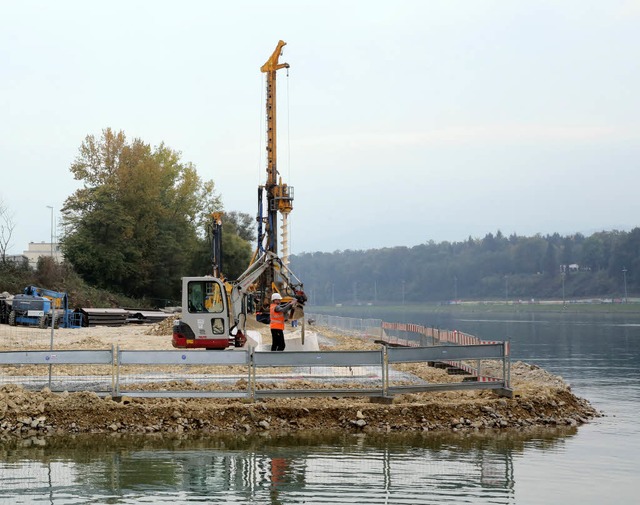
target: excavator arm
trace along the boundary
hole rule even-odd
[[[301,310],[307,298],[302,289],[302,282],[284,265],[279,257],[273,253],[266,251],[253,263],[249,267],[232,285],[230,293],[231,314],[236,325],[246,313],[243,306],[244,296],[252,294],[251,290],[258,282],[263,274],[269,271],[278,273],[279,279],[265,291],[256,294],[263,298],[268,298],[271,292],[279,291],[283,298],[296,298]],[[259,303],[265,301],[259,299]]]

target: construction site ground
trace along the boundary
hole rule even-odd
[[[276,433],[311,430],[352,432],[447,431],[524,430],[561,426],[576,427],[601,414],[586,400],[576,396],[562,379],[534,365],[515,361],[511,366],[511,383],[514,393],[512,398],[500,397],[490,390],[474,390],[420,393],[396,396],[390,403],[362,397],[321,397],[261,399],[253,402],[244,399],[180,398],[125,398],[119,401],[90,392],[72,392],[54,393],[45,388],[32,392],[16,384],[0,385],[0,438],[82,433],[246,433],[265,432]],[[155,325],[136,325],[55,330],[55,349],[104,349],[116,345],[123,349],[171,350],[172,320],[168,320]],[[0,351],[49,349],[50,330],[1,326],[0,331]],[[362,350],[380,348],[376,342],[314,326],[307,329],[317,333],[320,350]],[[400,365],[401,369],[430,382],[440,383],[452,380],[444,370],[418,363]],[[254,322],[252,329],[260,332],[264,343],[270,343],[269,328]]]

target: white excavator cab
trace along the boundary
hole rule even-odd
[[[230,346],[241,347],[245,344],[246,338],[243,332],[230,317],[229,299],[225,285],[220,279],[210,276],[202,277],[186,277],[182,279],[182,317],[174,322],[172,343],[175,348],[187,348],[225,349]]]

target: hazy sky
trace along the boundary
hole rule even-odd
[[[31,241],[50,241],[50,205],[56,213],[78,185],[68,170],[84,137],[110,127],[154,145],[164,142],[194,164],[203,179],[213,179],[226,209],[256,214],[257,185],[264,182],[264,81],[259,69],[281,39],[287,42],[282,58],[292,69],[278,72],[279,168],[284,180],[296,188],[291,222],[292,253],[388,247],[484,236],[487,232],[523,235],[628,230],[640,224],[640,0],[458,1],[187,1],[0,1],[0,198],[13,214],[16,226],[10,252],[21,253]]]

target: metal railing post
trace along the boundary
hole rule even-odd
[[[254,356],[255,348],[250,348],[249,362],[249,385],[248,383],[249,390],[249,394],[251,402],[255,402],[255,391],[256,369]]]
[[[383,390],[383,395],[384,397],[388,396],[389,380],[389,362],[388,357],[387,346],[383,345],[381,350],[382,354],[382,368]]]
[[[50,347],[50,352],[53,353],[54,347],[54,342],[55,320],[55,314],[56,314],[53,301],[51,303],[51,324]],[[52,364],[50,361],[48,372],[48,387],[51,391],[52,383]]]
[[[119,345],[116,345],[115,351],[114,358],[113,362],[116,374],[115,391],[114,397],[120,396],[120,354]]]
[[[504,376],[505,380],[505,387],[510,389],[510,347],[508,339],[507,341],[503,342],[504,350],[504,357],[506,364],[506,375]]]
[[[111,388],[111,392],[112,396],[115,396],[115,382],[116,364],[116,360],[115,347],[113,343],[111,347],[112,359],[112,367]]]

